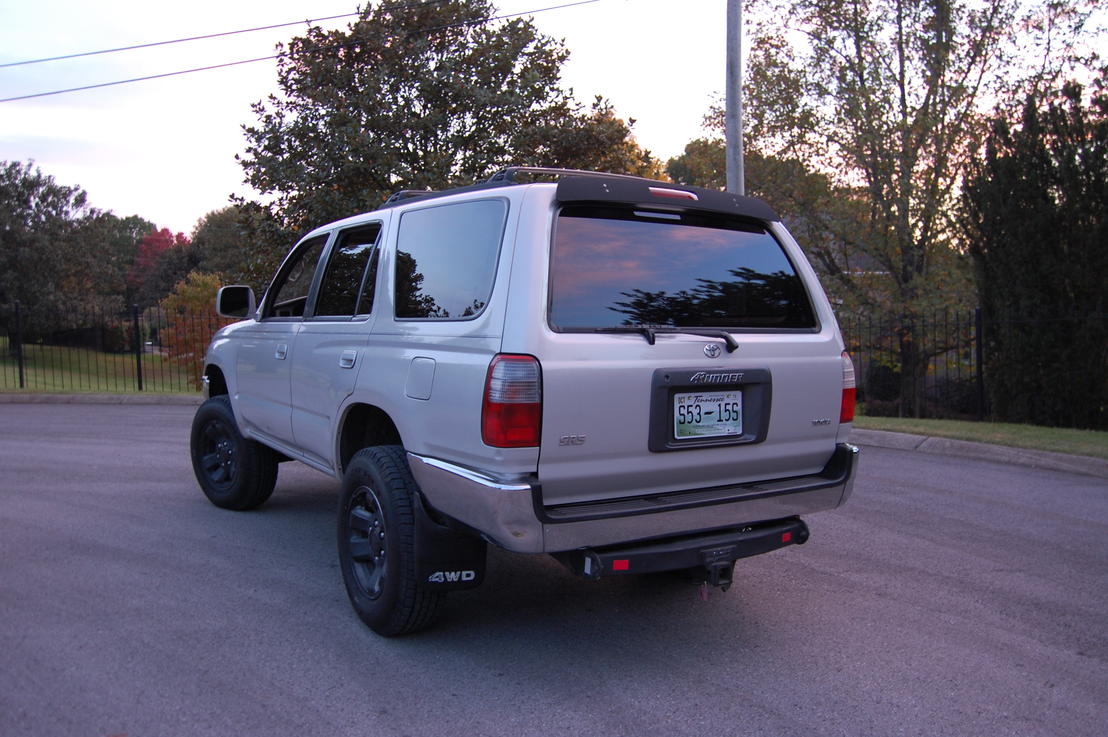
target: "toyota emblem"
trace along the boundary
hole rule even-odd
[[[704,345],[703,353],[709,358],[718,358],[721,353],[721,349],[719,345],[715,343]]]

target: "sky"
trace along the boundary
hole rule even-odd
[[[134,213],[176,232],[190,233],[202,215],[227,205],[231,194],[251,195],[235,156],[246,148],[241,126],[257,121],[249,106],[276,90],[276,61],[263,61],[234,67],[0,104],[0,161],[32,161],[60,184],[81,186],[88,194],[90,205],[125,217]],[[539,31],[563,41],[572,55],[563,68],[563,83],[586,105],[598,94],[608,97],[621,117],[635,119],[634,133],[640,144],[664,160],[681,152],[688,141],[702,134],[701,121],[710,104],[724,93],[726,0],[607,0],[537,12],[575,0],[492,0],[502,14],[530,12]],[[356,12],[357,3],[346,0],[194,0],[188,3],[156,3],[145,0],[33,0],[0,0],[0,64],[270,25]],[[279,29],[38,64],[0,67],[0,99],[114,81],[272,55],[276,44],[303,32],[304,24]],[[318,23],[326,28],[344,28],[351,18]]]

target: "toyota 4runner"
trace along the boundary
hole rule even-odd
[[[273,491],[279,463],[292,458],[342,481],[336,533],[341,571],[352,606],[365,623],[383,636],[413,632],[432,623],[444,592],[482,583],[488,542],[514,552],[552,554],[579,575],[592,578],[685,569],[710,586],[728,587],[736,559],[807,541],[809,532],[800,515],[838,507],[850,494],[859,450],[847,443],[854,411],[854,373],[828,301],[809,263],[774,211],[759,199],[623,176],[574,171],[511,168],[478,185],[440,192],[399,192],[380,209],[315,229],[294,246],[259,304],[248,286],[224,286],[216,299],[219,313],[244,319],[217,332],[205,357],[205,397],[192,425],[191,456],[199,485],[214,505],[242,511],[263,504]]]

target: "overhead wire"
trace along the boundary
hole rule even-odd
[[[278,59],[289,56],[291,52],[282,52],[277,54],[150,75],[5,98],[0,98],[0,103],[12,102],[102,88],[225,68]],[[116,52],[218,37],[288,26],[302,23],[336,19],[361,14],[353,13],[322,18],[311,21],[298,21],[267,26],[138,45],[27,61],[0,65],[6,67]],[[502,20],[599,2],[601,0],[576,0],[576,1],[538,9],[494,16],[476,21],[463,22],[410,31],[407,35],[419,33],[428,34],[447,29],[482,25],[498,20]],[[322,50],[335,50],[357,44],[357,41],[326,47]],[[420,3],[414,3],[403,7],[412,7]],[[433,2],[443,2],[446,0],[433,0]]]
[[[286,27],[303,24],[308,24],[351,17],[360,15],[356,12],[311,19],[307,19],[237,30],[132,45],[99,50],[73,53],[49,57],[12,62],[0,63],[0,68],[15,67],[92,56],[149,48],[180,43],[224,37]]]

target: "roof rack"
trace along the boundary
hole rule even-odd
[[[382,204],[382,208],[391,207],[408,200],[443,196],[470,191],[507,186],[520,183],[515,180],[516,175],[523,173],[548,175],[554,177],[580,177],[627,180],[642,182],[653,182],[654,180],[629,175],[606,173],[584,170],[544,167],[512,166],[500,170],[487,179],[470,185],[440,190],[401,190],[394,193]]]
[[[395,204],[404,200],[421,198],[432,195],[440,194],[440,192],[435,190],[400,190],[388,197],[384,204],[387,205]]]
[[[614,178],[641,181],[654,181],[636,176],[583,170],[545,167],[511,166],[497,172],[485,182],[489,184],[514,183],[516,174],[522,173],[543,174],[553,176],[579,176],[610,179]]]

